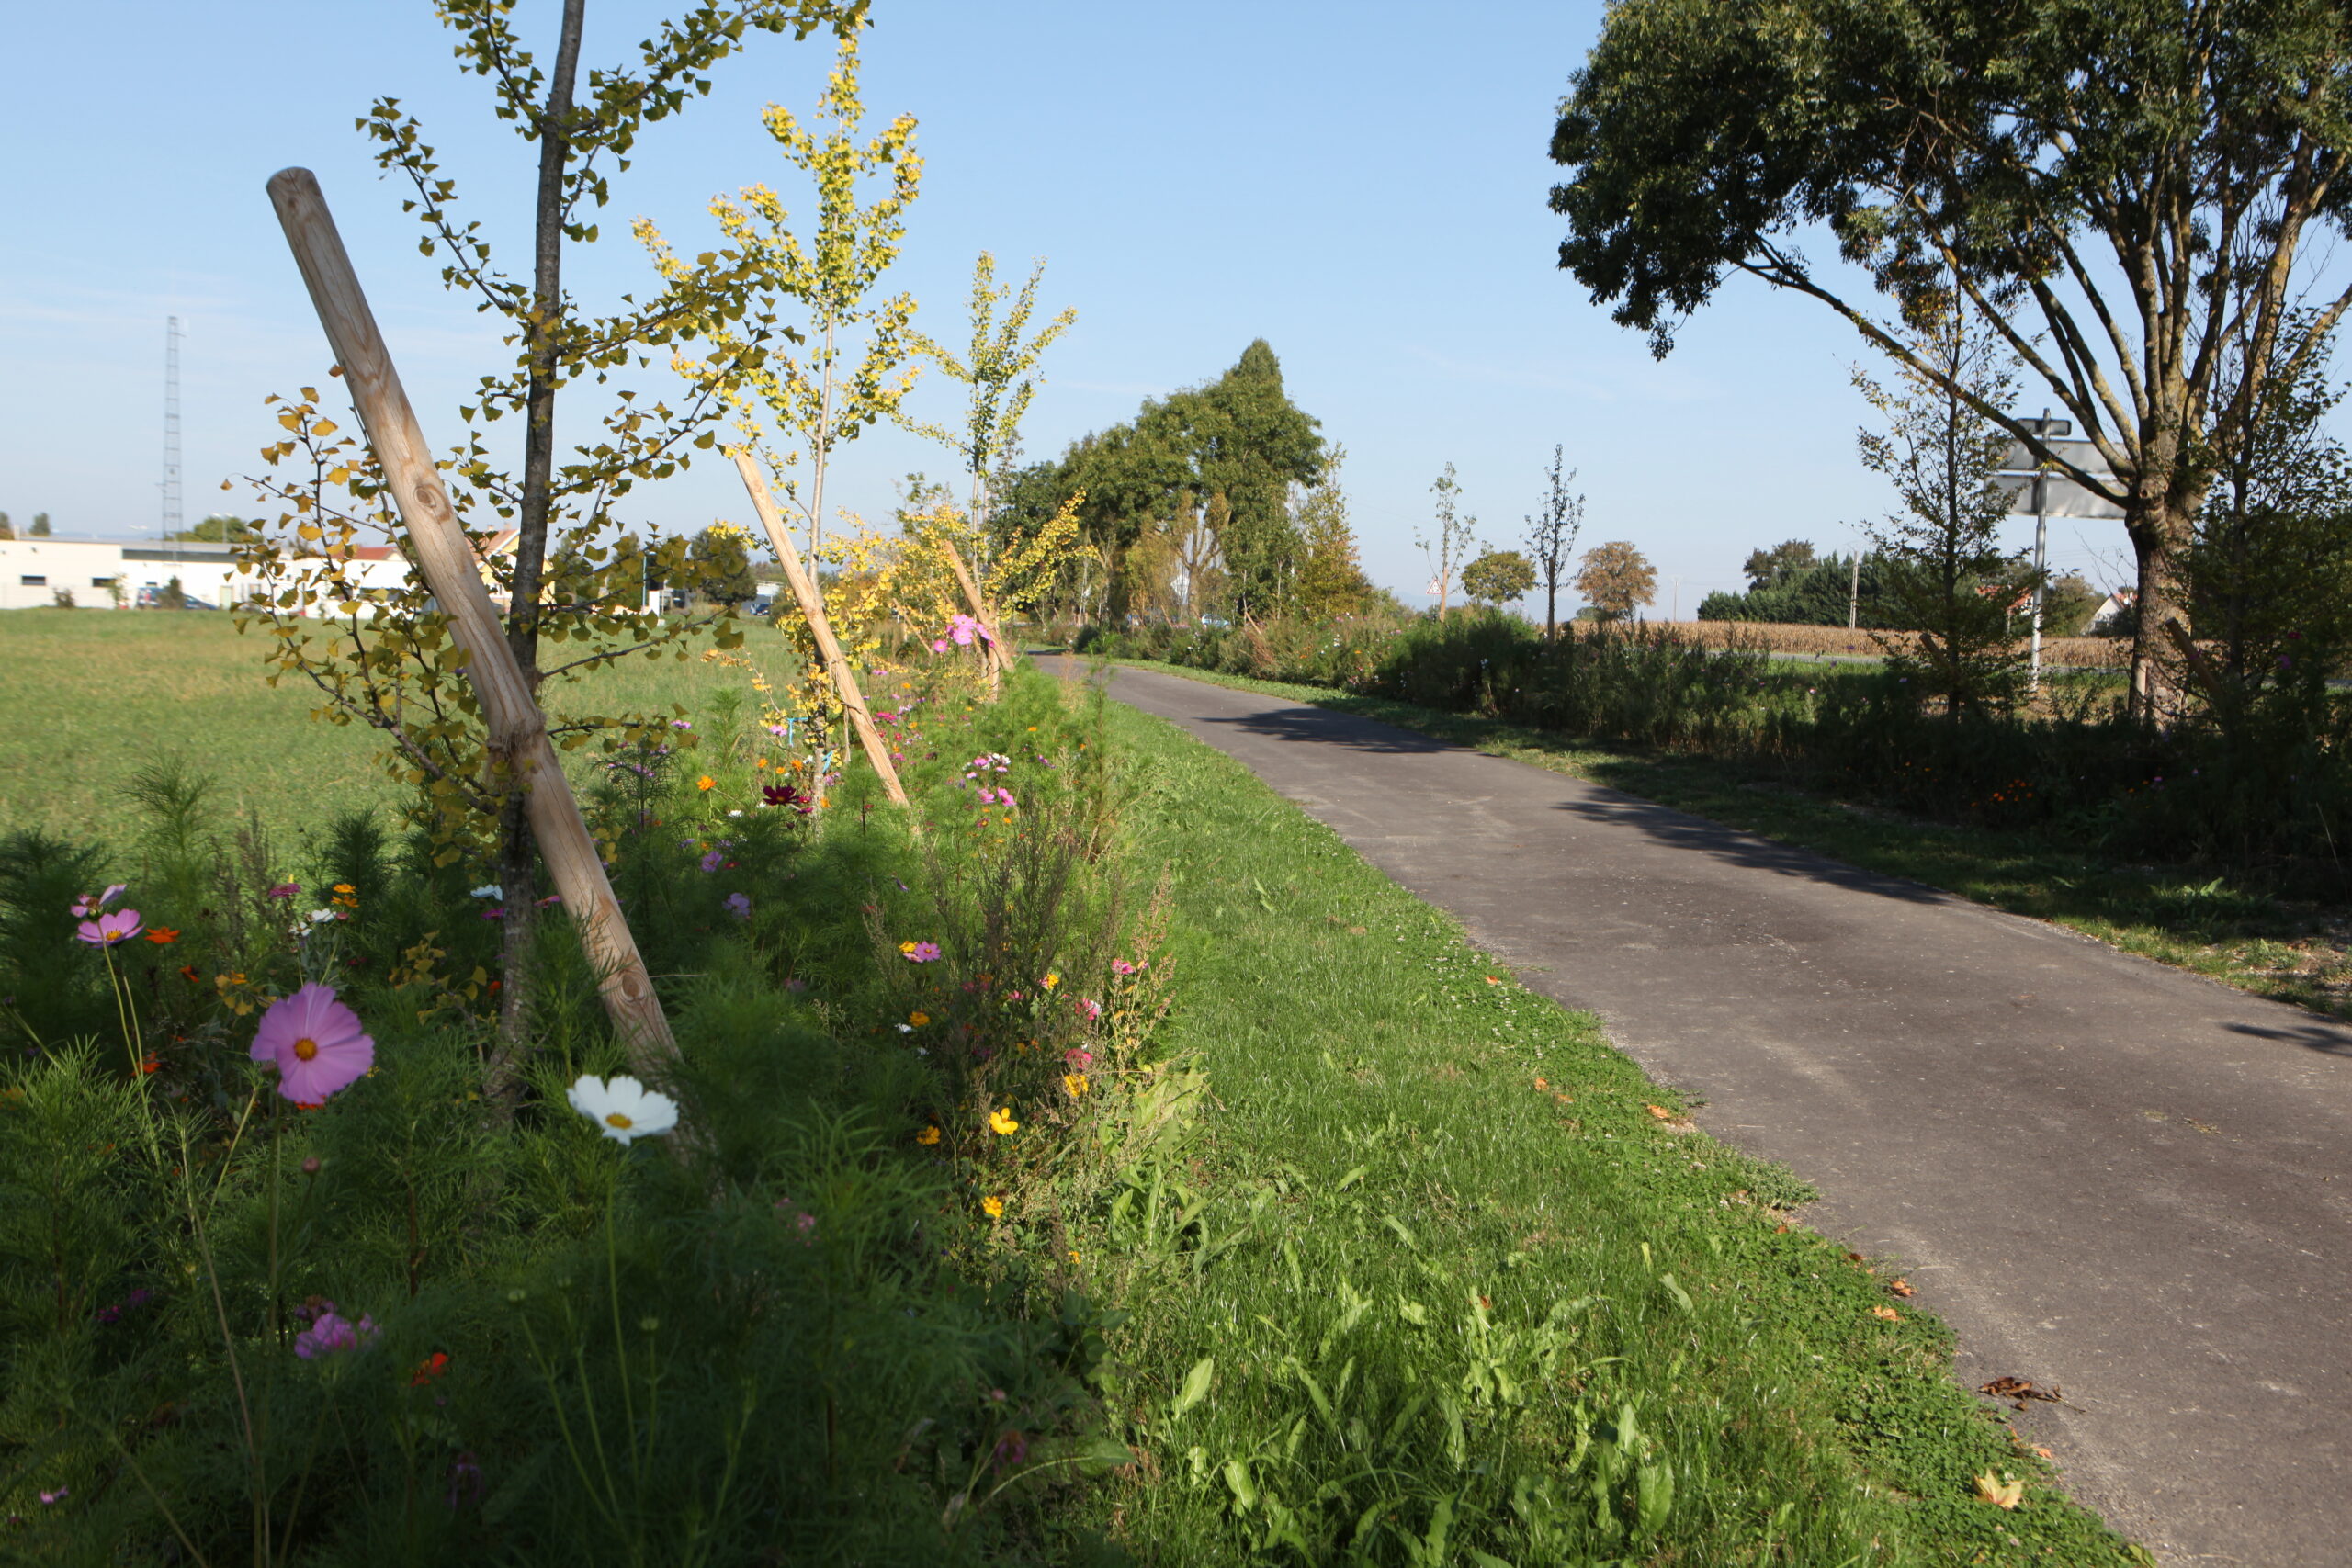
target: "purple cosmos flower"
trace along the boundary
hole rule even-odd
[[[446,1501],[447,1506],[453,1510],[480,1500],[484,1489],[482,1471],[475,1454],[469,1450],[457,1455],[448,1471],[449,1484]]]
[[[338,999],[333,988],[311,982],[272,1006],[264,1016],[250,1052],[253,1060],[274,1063],[279,1074],[279,1093],[299,1105],[319,1105],[365,1074],[374,1064],[374,1045],[356,1015]]]
[[[381,1331],[369,1315],[364,1315],[356,1325],[343,1318],[330,1308],[320,1313],[310,1327],[296,1337],[294,1347],[297,1356],[305,1359],[356,1348],[364,1339],[372,1341]]]
[[[289,900],[299,896],[300,888],[299,884],[288,882],[272,886],[266,896],[273,899]]]
[[[901,953],[908,961],[920,964],[936,961],[942,956],[940,946],[935,942],[912,942],[900,943]]]
[[[103,948],[112,946],[138,936],[144,927],[138,910],[126,908],[100,914],[96,920],[83,920],[76,928],[77,939],[88,944]]]
[[[53,1506],[70,1496],[70,1487],[61,1487],[53,1490],[42,1490],[38,1493],[40,1502],[44,1506]]]
[[[479,918],[488,920],[495,920],[502,919],[506,912],[503,907],[498,907],[479,911]]]
[[[1123,959],[1114,959],[1111,965],[1114,973],[1124,976],[1134,975],[1148,965],[1148,961],[1141,963],[1131,963]]]
[[[724,902],[725,908],[738,919],[748,920],[752,909],[748,896],[739,891],[730,895]]]
[[[704,855],[699,863],[701,871],[707,874],[714,873],[722,867],[725,862],[724,852],[716,849]]]
[[[812,808],[810,797],[799,792],[790,784],[763,786],[763,804],[773,807],[787,807],[803,815],[809,815]]]
[[[693,726],[691,721],[683,719],[671,720],[671,727],[676,730],[684,731],[692,729]]]
[[[77,899],[70,912],[80,918],[92,918],[100,914],[113,900],[126,890],[127,885],[110,885],[102,894],[95,897],[85,895]]]

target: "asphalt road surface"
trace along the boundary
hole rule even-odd
[[[1923,1304],[1956,1328],[1962,1383],[2020,1377],[2064,1393],[2011,1418],[2054,1452],[2075,1495],[2169,1563],[2339,1567],[2352,1555],[2352,1030],[2070,934],[1539,769],[1328,710],[1151,672],[1118,670],[1110,694],[1231,754],[1412,892],[1450,911],[1538,991],[1602,1016],[1615,1043],[1657,1076],[1707,1101],[1698,1120],[1724,1141],[1790,1166],[1824,1192],[1807,1221],[1857,1250],[1900,1259]]]

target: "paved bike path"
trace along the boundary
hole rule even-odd
[[[1408,888],[1458,916],[1479,944],[1515,964],[1531,987],[1605,1019],[1613,1041],[1659,1077],[1706,1100],[1700,1122],[1727,1143],[1789,1165],[1824,1192],[1807,1221],[1858,1250],[1901,1258],[1920,1302],[1955,1327],[1964,1384],[2013,1375],[2064,1392],[2013,1420],[2054,1452],[2075,1495],[2170,1563],[2332,1567],[2352,1559],[2352,1030],[2064,932],[1540,769],[1316,706],[1122,668],[1110,694],[1228,752]]]

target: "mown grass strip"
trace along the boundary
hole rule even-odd
[[[1132,1473],[1088,1504],[1145,1561],[1192,1565],[1288,1561],[1408,1564],[2134,1562],[2144,1559],[2056,1489],[2049,1470],[1950,1374],[1951,1336],[1883,1276],[1787,1218],[1808,1193],[1788,1174],[1712,1141],[1584,1016],[1523,990],[1442,914],[1407,894],[1236,763],[1162,723],[1113,705],[1107,725],[1131,768],[1130,850],[1144,874],[1172,874],[1170,956],[1179,966],[1174,1048],[1201,1052],[1214,1095],[1187,1155],[1137,1169],[1083,1246],[1097,1286],[1130,1310],[1112,1399],[1140,1457]],[[2023,1506],[2007,1511],[1977,1496],[1977,1476],[2023,1481]]]
[[[2284,900],[2230,878],[2068,852],[2024,833],[1930,822],[1765,781],[1736,764],[1690,753],[1649,752],[1591,742],[1501,721],[1302,684],[1272,682],[1148,660],[1121,660],[1122,664],[1347,712],[1589,781],[1879,872],[1902,876],[2010,912],[2051,921],[2115,947],[2331,1016],[2352,1017],[2352,924],[2342,908]]]

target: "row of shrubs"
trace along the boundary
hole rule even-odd
[[[926,830],[917,839],[851,783],[800,777],[758,726],[709,725],[616,761],[590,810],[617,848],[614,881],[673,1020],[681,1054],[651,1084],[635,1084],[563,923],[543,920],[521,1095],[487,1098],[499,989],[496,895],[430,842],[359,816],[292,852],[217,811],[208,780],[169,765],[133,782],[146,825],[138,842],[100,846],[18,832],[0,851],[0,1558],[62,1562],[1061,1562],[1095,1554],[1056,1495],[1128,1458],[1101,1417],[1104,1313],[1082,1292],[1064,1224],[1153,1143],[1177,1136],[1193,1077],[1152,1056],[1165,995],[1148,899],[1132,897],[1107,854],[1111,785],[1083,718],[1036,676],[987,704],[954,682],[895,692],[888,719]]]
[[[1787,665],[1759,645],[1699,641],[1673,626],[1601,626],[1551,639],[1517,615],[1482,611],[1398,619],[1091,629],[1076,639],[1083,650],[1311,685],[1517,723],[1579,739],[1718,757],[1826,793],[1945,820],[2042,832],[2056,840],[2141,859],[2206,863],[2265,874],[2288,889],[2339,895],[2346,889],[2337,844],[2352,819],[2352,700],[2329,686],[2319,662],[2278,672],[2240,701],[2156,728],[2128,719],[2112,674],[2054,671],[2041,706],[2009,713],[1935,713],[1894,670]]]

